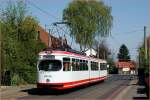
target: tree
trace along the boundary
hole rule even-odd
[[[139,54],[139,68],[144,69],[144,73],[147,74],[149,73],[150,63],[150,36],[148,37],[147,38],[147,48],[148,46],[147,53],[148,54],[146,59],[145,55],[146,56],[145,54],[144,43],[140,46],[138,50]]]
[[[101,59],[107,59],[108,57],[109,54],[110,56],[110,51],[105,41],[103,39],[103,41],[99,43],[97,42],[95,42],[95,45],[97,53],[97,57]]]
[[[80,44],[80,50],[82,50],[84,46],[84,49],[88,46],[89,47],[91,47],[93,44],[96,36],[100,36],[104,37],[108,35],[110,30],[112,26],[112,20],[113,18],[111,14],[111,8],[103,3],[102,1],[90,0],[75,0],[69,4],[68,8],[64,9],[63,14],[63,20],[68,22],[67,26],[69,27],[70,31],[70,36],[76,39],[75,40],[75,41]]]
[[[113,58],[113,56],[109,56],[107,60],[108,66],[109,64],[108,72],[111,74],[118,74],[118,69],[116,67],[115,62]]]
[[[0,20],[0,84],[1,86],[2,75],[2,71],[3,73],[2,68],[3,70],[2,65],[2,35],[1,30],[2,22]]]
[[[30,82],[35,82],[36,78],[36,63],[37,53],[44,48],[45,48],[44,44],[42,44],[40,40],[37,40],[37,35],[38,35],[37,31],[38,21],[33,17],[27,14],[25,5],[23,1],[19,1],[15,4],[14,4],[10,2],[9,3],[6,9],[3,11],[1,16],[0,17],[1,22],[3,23],[2,26],[1,30],[4,38],[3,39],[3,53],[4,59],[2,63],[3,63],[4,68],[4,72],[9,72],[11,77],[11,84],[14,85],[18,84],[21,82],[27,82],[32,83]]]
[[[119,62],[120,61],[130,61],[130,57],[128,49],[124,43],[123,46],[122,44],[119,50],[118,57]]]

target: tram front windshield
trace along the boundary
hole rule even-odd
[[[44,60],[40,61],[38,68],[39,66],[39,70],[48,71],[59,71],[61,68],[61,62],[58,60]]]

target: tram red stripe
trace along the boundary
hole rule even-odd
[[[59,83],[36,83],[40,85],[63,85],[63,87],[59,87],[59,86],[58,87],[54,87],[54,88],[59,89],[65,89],[74,87],[85,84],[92,83],[97,81],[104,80],[108,77],[106,76],[102,77],[100,77],[87,79],[76,81],[71,82]]]
[[[79,82],[73,82],[71,85],[70,83],[64,84],[64,88],[69,88],[81,85],[85,84],[92,83],[102,80],[106,79],[106,77],[100,77],[98,78],[94,78],[83,80],[77,81]]]

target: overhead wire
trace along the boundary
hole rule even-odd
[[[26,0],[27,3],[39,10],[45,14],[53,18],[53,19],[60,20],[60,19],[53,15],[44,10],[29,0]],[[57,25],[57,27],[65,33],[69,33],[63,29],[64,28]],[[72,43],[71,44],[72,46]]]
[[[55,16],[49,13],[38,6],[29,0],[26,0],[27,3],[34,7],[38,9],[42,12],[51,17],[57,20],[58,20],[60,19]]]
[[[137,29],[139,30],[135,30],[126,32],[121,32],[117,33],[117,35],[126,34],[133,33],[137,32],[144,31],[143,29]]]
[[[32,2],[28,0],[26,0],[27,3],[34,7],[38,9],[42,12],[51,17],[57,20],[61,20],[60,19],[53,15],[44,10],[36,5]],[[67,33],[62,27],[58,26],[61,30]]]
[[[36,8],[40,10],[40,11],[53,18],[53,19],[60,20],[60,19],[46,11],[36,5],[32,2],[28,0],[26,0],[27,3]],[[66,30],[63,30],[59,25],[58,27],[64,31]]]
[[[123,34],[128,35],[126,34],[132,35],[128,33],[133,33],[143,31],[143,29],[139,29],[137,30],[125,32],[121,32],[120,36],[121,35]],[[116,44],[121,43],[119,42],[118,42],[117,38],[116,40],[114,36],[110,35],[110,36],[114,41]],[[137,56],[137,53],[133,54],[133,48],[130,50],[132,50],[132,54],[129,55],[133,56]],[[134,48],[134,50],[138,50],[138,48]],[[118,35],[118,34],[117,33],[117,35]]]

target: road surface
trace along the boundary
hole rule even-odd
[[[67,91],[61,92],[57,91],[43,90],[38,90],[35,88],[24,90],[21,92],[25,92],[29,95],[26,95],[21,97],[15,98],[18,100],[28,100],[26,99],[33,100],[42,100],[40,99],[47,100],[52,100],[65,99],[63,100],[70,99],[75,99],[73,100],[80,99],[96,99],[98,100],[103,99],[108,100],[113,99],[124,89],[128,86],[132,79],[132,76],[128,75],[110,75],[108,79],[103,82],[98,83],[90,85],[91,86],[83,86],[79,88],[75,89],[72,89]]]

